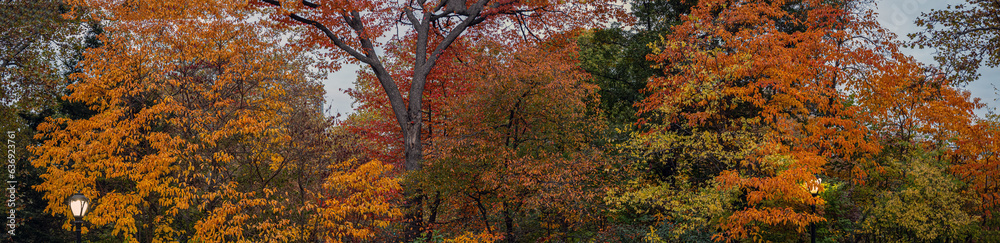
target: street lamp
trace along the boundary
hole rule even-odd
[[[75,229],[77,236],[77,243],[82,242],[81,237],[81,225],[83,222],[83,218],[89,210],[90,201],[87,197],[82,194],[78,192],[68,198],[67,198],[66,202],[75,219],[73,223],[76,229]]]
[[[820,178],[816,178],[812,183],[808,185],[808,190],[813,197],[815,197],[818,195],[821,183],[821,179]],[[810,230],[811,242],[814,243],[816,242],[816,238],[815,223],[811,223],[813,224],[810,224]],[[812,211],[816,214],[816,207],[814,202],[811,206]]]

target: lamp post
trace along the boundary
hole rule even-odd
[[[75,219],[74,224],[77,237],[77,243],[82,242],[81,231],[81,225],[83,222],[83,218],[89,210],[90,201],[87,197],[82,194],[78,192],[68,198],[67,198],[66,202],[69,208]]]
[[[813,184],[808,185],[808,189],[810,193],[814,198],[818,195],[821,183],[821,179],[817,177]],[[813,224],[810,224],[810,230],[811,242],[814,243],[816,242],[816,238],[815,223],[811,223]],[[811,206],[812,211],[816,214],[816,207],[814,202]]]

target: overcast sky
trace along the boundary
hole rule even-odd
[[[903,40],[908,40],[906,34],[921,31],[918,27],[913,24],[914,20],[923,12],[928,12],[934,9],[945,9],[949,4],[956,5],[965,2],[964,0],[882,0],[877,2],[878,19],[882,26],[894,32]],[[323,81],[327,92],[326,97],[326,104],[327,114],[348,114],[353,112],[353,99],[342,91],[352,87],[360,67],[356,65],[345,65],[340,71],[330,74],[327,79]],[[995,92],[993,84],[1000,82],[1000,68],[990,68],[984,67],[979,70],[982,75],[980,79],[969,84],[964,88],[970,91],[974,97],[980,98],[991,107],[997,107],[999,97]],[[936,64],[933,58],[934,50],[926,49],[902,49],[904,53],[911,55],[923,63]],[[985,114],[985,110],[978,110],[977,114],[981,116]]]

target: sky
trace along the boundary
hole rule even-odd
[[[326,92],[325,96],[326,102],[324,106],[325,114],[330,115],[343,114],[345,116],[353,112],[353,104],[354,100],[343,91],[353,87],[357,77],[357,72],[362,68],[358,65],[354,64],[343,64],[340,70],[329,74],[323,82]]]
[[[876,0],[876,11],[878,15],[878,20],[882,26],[898,35],[901,40],[908,40],[906,34],[922,30],[913,23],[921,13],[939,9],[944,9],[949,5],[956,5],[966,2],[963,0]],[[325,107],[327,115],[341,114],[345,115],[353,113],[353,104],[354,100],[342,91],[354,86],[360,66],[345,64],[341,70],[328,75],[327,79],[323,81],[326,91],[326,102]],[[1000,103],[1000,97],[993,84],[1000,83],[1000,68],[990,68],[983,66],[979,71],[981,75],[980,79],[965,86],[964,89],[969,90],[973,97],[980,97],[981,101],[991,107],[997,107]],[[938,64],[933,60],[934,50],[930,49],[901,49],[903,53],[913,56],[920,62],[931,64]],[[980,109],[975,112],[981,116],[986,114],[986,109]]]

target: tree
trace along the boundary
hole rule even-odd
[[[979,78],[978,70],[984,61],[988,67],[1000,67],[1000,21],[1000,6],[995,1],[981,0],[969,0],[966,4],[950,5],[945,10],[933,10],[928,13],[923,13],[915,22],[917,26],[927,28],[921,32],[908,34],[913,41],[908,44],[912,47],[936,49],[935,59],[940,63],[939,71],[948,76],[948,78],[962,84],[970,82]]]
[[[74,104],[61,101],[59,97],[64,94],[66,84],[72,81],[66,77],[68,67],[77,60],[76,54],[86,47],[84,43],[91,44],[93,32],[88,33],[83,21],[63,18],[62,14],[68,11],[68,6],[61,1],[3,1],[0,6],[0,80],[0,129],[14,133],[5,133],[14,156],[14,168],[8,168],[11,184],[8,193],[14,197],[12,201],[6,201],[0,209],[6,212],[14,209],[14,219],[9,220],[2,241],[19,242],[57,242],[70,240],[71,235],[67,234],[60,228],[64,219],[45,212],[44,193],[32,187],[43,182],[40,176],[45,170],[31,166],[32,155],[26,148],[39,142],[33,138],[37,127],[47,116],[70,115],[86,116],[87,112]]]
[[[382,227],[399,212],[386,204],[398,188],[398,180],[382,175],[392,167],[377,161],[360,161],[333,157],[332,136],[328,136],[329,122],[319,110],[322,99],[322,88],[304,68],[308,60],[291,50],[268,47],[278,37],[254,31],[254,26],[225,20],[200,18],[157,22],[112,22],[102,40],[106,45],[88,51],[80,65],[83,72],[72,76],[79,82],[69,86],[68,100],[84,103],[97,114],[88,118],[54,117],[39,126],[37,138],[45,141],[31,150],[37,157],[32,165],[45,169],[44,182],[36,187],[46,193],[47,211],[68,215],[62,200],[75,191],[82,192],[96,202],[87,219],[92,228],[107,228],[116,240],[134,242],[187,241],[236,241],[361,240],[373,237],[372,229]],[[343,221],[361,216],[370,219],[343,226]],[[179,31],[163,32],[172,27]]]
[[[604,119],[597,109],[596,86],[585,81],[590,77],[579,68],[573,34],[553,36],[539,44],[528,44],[514,48],[492,42],[457,42],[453,47],[464,56],[444,55],[439,67],[443,71],[431,72],[424,111],[426,119],[427,164],[421,171],[407,175],[408,184],[417,185],[426,191],[428,196],[423,215],[432,234],[426,236],[460,237],[464,235],[499,236],[506,241],[556,239],[569,240],[590,237],[585,232],[595,226],[598,215],[590,205],[594,205],[602,180],[593,177],[600,171],[602,156],[599,148],[593,146],[596,132],[604,128]],[[391,120],[386,103],[381,101],[375,77],[364,73],[351,93],[360,103],[358,113],[349,120],[361,134],[375,135],[374,141],[391,141],[403,137],[397,132],[368,124],[385,124]],[[397,48],[389,55],[409,55],[404,48]],[[389,64],[393,66],[411,65],[405,62]]]
[[[985,119],[977,120],[974,125],[970,126],[964,131],[965,135],[954,140],[955,145],[961,149],[952,150],[952,171],[967,184],[968,188],[978,194],[978,198],[981,202],[976,210],[983,219],[983,229],[994,231],[1000,230],[1000,218],[996,214],[1000,208],[1000,185],[996,184],[996,179],[1000,172],[1000,144],[997,138],[1000,134],[1000,120],[995,114]]]
[[[932,153],[915,150],[908,156],[902,156],[906,160],[898,161],[887,161],[880,165],[885,167],[884,177],[899,180],[899,184],[891,186],[890,189],[880,191],[872,198],[875,202],[865,210],[866,215],[859,233],[874,241],[928,241],[948,239],[966,239],[974,233],[974,223],[980,219],[965,209],[966,205],[977,204],[976,197],[962,193],[971,193],[961,189],[961,180],[947,172],[949,167],[940,165],[942,161],[934,161],[936,156]]]
[[[474,38],[486,38],[490,36],[502,36],[508,42],[531,38],[537,39],[550,33],[576,28],[597,25],[595,20],[619,17],[619,7],[612,4],[587,1],[557,1],[545,0],[523,1],[496,1],[486,0],[470,1],[450,0],[428,1],[358,1],[339,4],[323,4],[306,1],[296,2],[284,2],[263,0],[254,4],[277,6],[278,10],[269,11],[275,19],[285,22],[296,22],[310,26],[303,44],[312,47],[336,48],[343,51],[330,53],[331,60],[348,56],[371,67],[391,105],[396,122],[404,135],[405,165],[406,170],[419,170],[422,155],[421,142],[423,92],[429,75],[443,53],[463,34],[470,35]],[[400,23],[410,26],[412,33],[404,36],[414,52],[409,78],[410,86],[405,101],[393,77],[376,50],[379,45],[377,39]],[[587,14],[591,18],[581,18]]]
[[[595,205],[604,183],[598,174],[603,164],[602,151],[593,145],[605,125],[604,119],[596,107],[596,85],[585,82],[590,78],[579,68],[572,36],[557,35],[537,46],[527,46],[512,50],[490,45],[470,47],[480,49],[482,54],[443,64],[473,75],[434,77],[451,82],[441,99],[439,136],[432,138],[433,146],[425,179],[445,200],[440,210],[440,222],[465,215],[477,215],[465,221],[467,225],[464,230],[476,229],[497,234],[502,229],[504,240],[509,242],[553,240],[569,241],[591,237],[584,232],[592,229],[600,217]]]
[[[771,1],[767,2],[699,1],[683,21],[653,45],[653,54],[648,57],[663,69],[663,76],[652,78],[645,88],[651,95],[640,103],[640,112],[646,116],[639,123],[649,128],[649,132],[636,133],[630,145],[646,161],[638,164],[637,171],[648,171],[645,178],[637,178],[633,188],[625,188],[618,197],[625,202],[647,202],[660,220],[671,219],[671,227],[682,229],[691,225],[676,220],[690,218],[695,225],[710,222],[720,230],[711,237],[715,240],[736,240],[747,239],[772,240],[795,237],[809,225],[825,221],[818,213],[810,210],[809,205],[823,205],[824,199],[809,195],[804,186],[818,186],[813,181],[818,177],[850,176],[850,170],[840,169],[864,161],[865,155],[878,150],[878,145],[865,140],[866,128],[852,119],[858,108],[850,106],[846,95],[839,91],[861,77],[856,67],[882,63],[878,49],[870,49],[854,36],[873,36],[877,39],[884,33],[873,19],[858,12],[857,3],[852,1]],[[714,214],[695,215],[691,210],[669,207],[688,200],[712,201]]]
[[[854,117],[868,128],[867,138],[879,145],[879,150],[853,166],[853,175],[846,178],[843,190],[853,206],[835,215],[848,219],[831,226],[844,231],[842,239],[869,240],[937,240],[961,238],[975,235],[975,224],[981,216],[973,209],[978,203],[978,197],[969,192],[969,184],[963,184],[953,167],[970,161],[950,155],[977,148],[957,142],[968,139],[971,126],[977,120],[972,110],[983,105],[969,97],[969,93],[956,88],[956,84],[938,73],[932,68],[922,66],[910,57],[900,55],[894,51],[886,66],[867,72],[866,77],[848,85],[853,92],[851,102],[861,109]],[[933,209],[933,216],[917,218],[909,217],[920,213]]]

